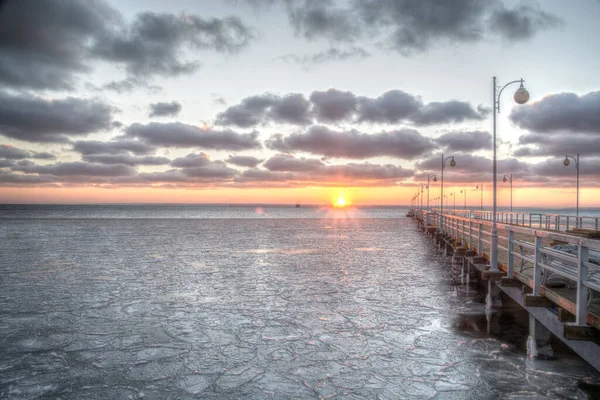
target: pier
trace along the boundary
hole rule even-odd
[[[469,284],[475,281],[487,284],[486,309],[491,311],[502,307],[500,292],[504,293],[529,313],[529,336],[527,340],[527,353],[532,358],[553,356],[550,341],[552,333],[596,369],[600,370],[600,245],[597,218],[534,214],[504,213],[498,216],[498,272],[490,269],[490,239],[492,224],[490,212],[475,212],[473,218],[468,210],[442,214],[437,210],[430,211],[413,209],[407,214],[415,220],[426,235],[438,245],[449,256],[453,257],[453,279],[459,284]]]

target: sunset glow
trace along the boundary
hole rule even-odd
[[[334,204],[335,207],[342,208],[346,206],[347,206],[347,202],[343,197],[339,197]]]

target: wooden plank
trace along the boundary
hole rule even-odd
[[[486,264],[487,262],[487,260],[483,257],[474,257],[473,259],[473,263],[474,265],[481,264]]]
[[[506,273],[503,271],[493,271],[487,270],[482,272],[482,279],[485,280],[497,280],[502,278],[506,276]]]
[[[538,296],[531,294],[526,294],[524,297],[524,306],[529,307],[550,307],[554,305],[554,304],[551,300],[544,296]]]
[[[600,342],[600,331],[590,326],[584,326],[576,325],[572,323],[565,323],[563,334],[566,339],[570,340],[589,341]]]
[[[517,279],[507,277],[503,277],[501,280],[501,286],[506,287],[522,287],[523,285],[523,283]]]
[[[575,320],[575,315],[574,315],[563,308],[559,307],[557,316],[559,321],[562,322],[574,322]]]

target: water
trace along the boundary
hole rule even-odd
[[[120,399],[211,398],[461,398],[480,399],[507,398],[588,398],[580,382],[598,382],[599,375],[578,357],[559,345],[555,349],[557,360],[527,360],[524,348],[526,328],[518,308],[486,316],[478,287],[452,286],[450,262],[416,227],[403,208],[373,208],[337,211],[325,208],[144,206],[0,206],[0,398]]]

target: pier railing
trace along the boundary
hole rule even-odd
[[[515,275],[527,276],[531,275],[533,295],[540,296],[546,287],[551,287],[560,281],[567,287],[576,288],[575,311],[576,325],[586,325],[589,305],[593,300],[600,297],[600,241],[564,233],[546,230],[545,226],[539,229],[498,222],[499,256],[501,267],[511,279]],[[475,250],[481,256],[489,258],[492,222],[484,218],[469,218],[448,214],[441,215],[438,211],[430,212],[415,209],[415,214],[422,219],[425,225],[436,226],[438,230],[453,237],[465,248]]]
[[[534,227],[564,232],[573,229],[583,229],[596,231],[600,230],[600,217],[566,215],[556,214],[528,213],[506,212],[496,212],[497,221],[503,223],[529,227]],[[491,221],[494,213],[490,211],[473,211],[474,218]]]

